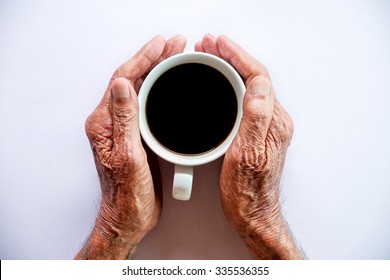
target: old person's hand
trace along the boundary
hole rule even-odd
[[[235,68],[244,80],[246,85],[246,92],[243,104],[243,116],[238,133],[225,155],[220,180],[220,189],[222,204],[226,216],[256,258],[277,259],[301,259],[302,255],[295,245],[281,212],[279,200],[279,191],[280,181],[286,154],[293,132],[293,125],[292,120],[276,99],[267,69],[247,53],[239,46],[225,36],[214,37],[206,34],[203,39],[195,45],[195,50],[210,53],[223,58]]]
[[[185,46],[185,38],[179,35],[167,41],[161,36],[157,36],[150,41],[132,58],[117,69],[113,75],[106,91],[99,105],[86,121],[86,131],[92,149],[101,186],[102,198],[100,210],[92,233],[89,239],[75,258],[82,259],[123,259],[132,257],[138,245],[144,237],[157,223],[160,216],[162,204],[161,191],[161,180],[157,162],[153,153],[145,151],[142,144],[139,129],[137,93],[145,77],[154,66],[169,56],[182,52]]]

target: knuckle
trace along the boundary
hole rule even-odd
[[[273,120],[275,124],[275,137],[278,142],[290,144],[289,143],[292,137],[294,130],[294,124],[291,118],[287,112],[279,105],[281,104],[275,104],[275,112]]]
[[[269,107],[264,107],[264,98],[263,96],[255,95],[257,96],[250,95],[246,95],[245,97],[246,99],[243,104],[244,108],[243,107],[244,118],[247,118],[248,121],[254,124],[259,124],[257,125],[264,126],[268,124],[271,119],[273,115],[273,107],[267,106]]]
[[[89,116],[87,118],[85,122],[85,131],[87,136],[90,141],[94,141],[100,137],[107,138],[113,137],[112,136],[112,124],[111,119],[109,119],[94,112]]]
[[[245,115],[247,115],[250,122],[255,123],[263,123],[268,120],[272,117],[272,114],[261,108],[260,108],[259,104],[254,103],[256,102],[252,102],[248,104],[246,110]]]
[[[94,115],[92,114],[88,116],[85,122],[85,132],[89,140],[93,139],[95,135],[96,131],[97,130],[93,129],[95,121],[94,119]]]
[[[294,126],[292,120],[289,115],[285,114],[282,123],[283,124],[282,135],[282,141],[285,142],[289,143],[291,139],[293,134]]]
[[[294,123],[291,118],[292,117],[288,117],[287,126],[288,136],[289,134],[290,139],[292,138],[294,131],[295,127],[294,129]]]
[[[262,110],[258,112],[256,118],[256,122],[257,122],[264,125],[264,123],[270,122],[269,121],[272,117],[272,112],[266,111],[267,110]]]

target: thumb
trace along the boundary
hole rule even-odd
[[[250,138],[253,140],[260,140],[260,143],[265,143],[266,138],[273,114],[275,98],[269,78],[262,76],[257,76],[250,81],[243,103],[243,116],[240,127],[238,132],[241,137]]]
[[[123,147],[128,149],[130,145],[134,145],[136,141],[140,143],[140,139],[138,117],[138,103],[137,96],[133,87],[127,79],[123,78],[118,78],[113,81],[111,89],[111,101],[112,106],[111,113],[112,117],[113,133],[114,148]]]

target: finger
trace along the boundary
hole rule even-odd
[[[166,43],[163,51],[161,54],[150,66],[143,74],[143,75],[136,80],[134,85],[136,92],[139,92],[139,90],[141,86],[146,75],[147,74],[158,64],[165,59],[177,54],[182,53],[186,45],[186,41],[185,37],[181,35],[177,35],[166,41]]]
[[[202,47],[206,53],[209,53],[215,55],[219,57],[221,56],[220,52],[217,46],[217,42],[216,37],[210,34],[206,34],[203,38],[202,43]]]
[[[243,115],[238,133],[240,137],[249,138],[251,143],[256,143],[265,144],[266,137],[270,126],[273,114],[275,102],[275,97],[270,80],[266,77],[262,76],[257,76],[251,80],[244,98],[243,105]]]
[[[136,147],[140,147],[141,143],[138,120],[138,105],[136,93],[129,81],[123,78],[119,78],[115,80],[114,79],[111,90],[111,112],[113,131],[113,152],[118,151],[121,149],[125,149],[121,154],[127,154],[127,151],[132,151]]]
[[[153,38],[140,49],[134,56],[119,67],[114,73],[98,107],[104,110],[109,110],[111,91],[113,81],[118,78],[126,78],[134,85],[135,81],[145,73],[150,67],[161,55],[165,47],[166,43],[165,38],[159,35]]]
[[[186,40],[184,36],[180,35],[177,35],[166,41],[166,44],[164,49],[160,57],[152,64],[151,68],[152,68],[163,60],[169,57],[183,52],[186,45]],[[152,69],[148,69],[149,72]]]
[[[195,47],[195,51],[198,52],[205,52],[205,50],[204,50],[202,45],[202,41],[198,41],[197,43],[196,41]]]
[[[150,68],[153,63],[160,58],[164,50],[166,45],[166,41],[163,36],[159,35],[153,38],[146,44],[130,59],[120,66],[114,74],[113,79],[117,78],[122,77],[126,78],[134,83],[137,79],[144,75],[146,71]]]
[[[250,80],[256,76],[262,76],[269,77],[266,67],[256,60],[244,50],[237,44],[224,35],[220,35],[216,40],[216,44],[222,58],[232,65],[238,72],[246,81],[247,85],[249,84]]]
[[[168,57],[183,51],[186,43],[186,41],[184,37],[180,35],[174,37],[167,41],[160,35],[153,38],[146,44],[130,59],[119,67],[112,76],[111,81],[99,105],[100,107],[107,108],[109,104],[111,89],[111,82],[118,78],[126,78],[138,89],[142,83],[139,79],[147,73],[159,62]]]
[[[151,40],[135,54],[135,56],[120,66],[114,75],[114,78],[120,77],[124,77],[128,79],[134,83],[138,79],[145,75],[147,73],[157,64],[168,57],[178,53],[182,52],[185,46],[186,42],[185,38],[180,35],[174,37],[167,41],[160,35],[158,35]]]

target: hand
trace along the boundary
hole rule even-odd
[[[106,91],[99,105],[86,121],[86,132],[91,145],[101,186],[102,198],[101,205],[94,229],[88,241],[75,258],[88,259],[123,259],[132,257],[138,245],[144,237],[157,223],[160,216],[162,204],[161,179],[155,155],[144,149],[141,140],[139,128],[137,93],[145,77],[153,67],[166,58],[175,54],[182,52],[185,46],[185,39],[181,36],[177,36],[167,41],[161,36],[157,36],[150,41],[132,58],[117,69],[113,75]]]
[[[222,58],[232,65],[244,79],[247,88],[243,103],[243,115],[238,133],[225,155],[220,180],[220,189],[222,205],[226,216],[256,258],[277,259],[299,259],[303,257],[294,243],[290,233],[281,213],[279,198],[279,185],[286,154],[293,132],[293,125],[292,120],[276,99],[267,69],[260,63],[253,58],[240,47],[225,36],[214,37],[210,35],[206,35],[203,40],[195,45],[195,50],[210,53]]]

